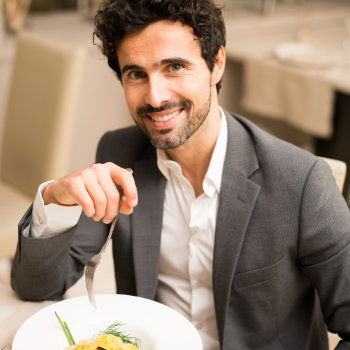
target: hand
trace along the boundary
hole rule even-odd
[[[62,205],[75,205],[77,204],[81,206],[86,216],[91,217],[96,221],[102,220],[105,223],[110,223],[117,214],[119,199],[119,193],[116,184],[120,185],[124,192],[124,199],[120,211],[125,214],[131,214],[138,201],[137,196],[137,189],[132,175],[128,170],[120,167],[113,163],[108,162],[104,164],[94,164],[87,168],[77,172],[68,175],[48,184],[44,192],[43,197],[45,205],[52,203]]]

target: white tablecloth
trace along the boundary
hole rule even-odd
[[[332,124],[334,91],[332,86],[326,81],[320,79],[318,73],[306,72],[302,69],[298,69],[289,67],[284,67],[280,64],[276,64],[271,58],[264,60],[246,60],[244,67],[244,84],[242,102],[243,107],[247,110],[254,113],[274,119],[280,119],[308,134],[323,138],[331,137],[333,129]]]
[[[343,48],[343,42],[350,39],[350,35],[347,31],[346,25],[350,19],[350,2],[345,3],[341,6],[334,5],[330,2],[328,7],[305,10],[301,7],[297,10],[283,13],[273,16],[254,16],[247,17],[233,16],[226,18],[227,28],[227,41],[226,50],[228,58],[242,63],[243,69],[242,103],[244,110],[266,118],[277,119],[293,126],[313,136],[327,138],[332,135],[334,94],[336,90],[350,94],[350,57],[346,57],[346,53]],[[283,60],[276,53],[281,46],[289,43],[306,44],[311,46],[316,54],[311,54],[315,61],[303,66],[299,63],[305,58],[300,52],[299,61],[294,55],[294,60]],[[321,59],[332,64],[320,66]]]

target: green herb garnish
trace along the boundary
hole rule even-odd
[[[116,322],[108,327],[105,331],[101,332],[100,335],[104,335],[108,334],[113,335],[120,338],[123,342],[124,343],[132,344],[138,347],[142,346],[141,345],[141,340],[135,337],[133,337],[121,330],[120,331],[120,327],[125,325],[119,322]]]
[[[66,322],[62,321],[56,312],[55,313],[55,314],[61,326],[64,333],[65,334],[68,341],[69,345],[74,345],[76,344],[70,331],[68,326]]]
[[[120,327],[125,325],[119,322],[115,322],[115,323],[111,325],[104,331],[99,334],[100,336],[109,334],[120,338],[123,342],[123,343],[132,344],[138,347],[142,346],[141,345],[141,340],[135,337],[131,336],[120,329]],[[69,328],[66,322],[61,320],[57,313],[55,311],[55,314],[68,341],[69,345],[74,345],[76,344],[71,333]]]

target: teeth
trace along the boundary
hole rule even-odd
[[[180,113],[180,110],[177,111],[172,113],[171,114],[159,117],[157,116],[149,116],[153,119],[152,120],[159,122],[164,122],[172,118]]]

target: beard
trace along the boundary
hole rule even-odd
[[[211,104],[211,93],[208,98],[197,110],[193,111],[191,102],[185,99],[181,99],[176,101],[167,102],[157,108],[155,108],[150,105],[141,106],[137,110],[138,119],[134,117],[134,120],[137,125],[146,135],[155,148],[163,150],[173,149],[181,146],[196,132],[206,119],[210,110]],[[148,114],[154,113],[173,108],[179,108],[188,113],[183,123],[180,125],[179,130],[172,132],[172,128],[159,130],[148,128],[147,123]]]

